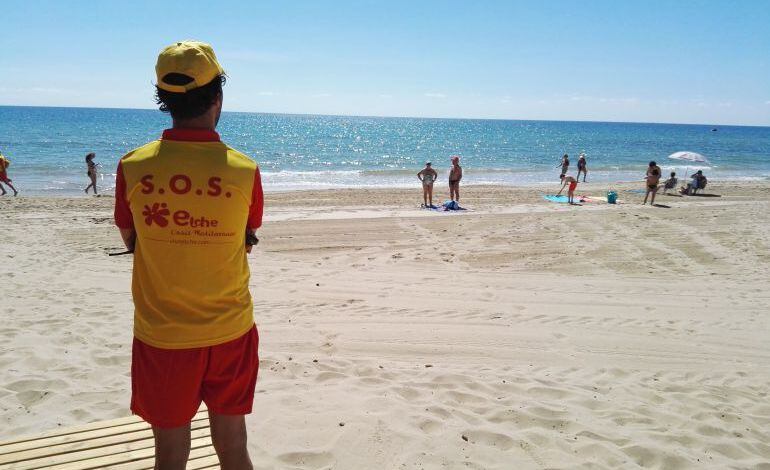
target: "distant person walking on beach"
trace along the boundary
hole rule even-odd
[[[581,172],[583,173],[583,182],[586,182],[587,170],[587,165],[586,158],[584,153],[581,153],[578,160],[577,165],[577,180],[579,180]]]
[[[213,445],[223,469],[251,469],[244,416],[251,413],[258,370],[258,339],[249,287],[250,272],[246,256],[257,241],[254,232],[262,223],[263,197],[259,168],[252,159],[222,143],[216,129],[222,109],[224,72],[209,44],[186,40],[167,47],[158,55],[156,97],[160,110],[171,114],[173,125],[157,140],[128,153],[119,162],[116,179],[115,220],[127,248],[134,251],[132,291],[135,310],[131,373],[132,389],[131,410],[151,425],[155,440],[155,469],[184,469],[190,453],[191,421],[202,401],[207,404]]]
[[[561,179],[563,184],[561,188],[557,194],[557,196],[561,195],[561,194],[565,187],[569,184],[568,191],[568,200],[569,204],[574,204],[574,192],[578,184],[578,180],[570,176],[561,175]]]
[[[450,199],[455,202],[459,203],[460,199],[459,193],[460,183],[463,175],[462,168],[459,164],[460,157],[456,155],[451,157],[451,161],[452,165],[449,172],[449,179]]]
[[[87,165],[87,176],[90,178],[91,182],[85,189],[85,193],[88,194],[88,190],[93,187],[94,195],[98,194],[97,191],[96,181],[97,175],[97,165],[93,160],[95,157],[95,153],[90,153],[85,156],[85,161]]]
[[[417,175],[418,179],[422,182],[423,190],[423,196],[424,202],[422,207],[427,208],[435,208],[432,201],[433,185],[438,176],[436,171],[432,167],[430,162],[426,162],[424,167]]]
[[[560,163],[557,167],[561,166],[561,175],[566,175],[568,171],[570,165],[569,158],[567,154],[565,154],[562,158],[561,162]]]
[[[3,185],[4,184],[6,185],[14,191],[14,196],[18,196],[18,192],[12,184],[12,180],[7,176],[7,169],[10,165],[10,161],[4,156],[0,152],[0,189],[2,192],[0,195],[8,194]]]
[[[646,175],[646,191],[644,200],[643,205],[647,203],[648,196],[652,195],[651,196],[650,204],[653,205],[658,187],[659,181],[661,177],[661,169],[657,165],[655,161],[650,161],[648,167]]]

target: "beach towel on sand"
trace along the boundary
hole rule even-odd
[[[457,210],[466,210],[460,206],[456,201],[450,201],[452,200],[448,201],[445,201],[442,205],[444,211]]]
[[[569,198],[565,195],[543,195],[543,198],[548,201],[558,203],[569,203]],[[583,196],[576,196],[573,201],[580,202],[584,202]]]

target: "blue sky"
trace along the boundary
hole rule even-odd
[[[212,43],[229,77],[225,98],[225,110],[295,113],[570,120],[595,120],[770,125],[770,0],[678,1],[416,1],[162,1],[4,1],[0,41],[0,104],[151,108],[155,58],[162,47],[179,39],[193,38]]]

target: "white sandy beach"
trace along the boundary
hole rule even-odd
[[[712,183],[707,191],[723,197],[658,197],[667,208],[640,206],[642,195],[620,191],[621,204],[585,203],[581,208],[546,202],[534,188],[463,187],[463,205],[473,210],[458,214],[419,210],[419,190],[334,190],[268,194],[260,245],[250,257],[261,361],[253,414],[247,418],[252,457],[258,469],[550,469],[555,468],[770,469],[770,292],[770,183]],[[0,198],[0,320],[0,440],[129,414],[132,307],[130,292],[131,258],[105,256],[122,248],[112,217],[112,198],[4,198]],[[607,185],[580,185],[578,194],[602,194]]]

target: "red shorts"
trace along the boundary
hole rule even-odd
[[[7,177],[7,173],[5,172],[0,172],[0,182],[8,183],[12,181]]]
[[[569,192],[571,192],[575,190],[577,186],[578,183],[576,182],[571,182],[569,186]]]
[[[188,349],[164,349],[153,347],[134,338],[131,370],[132,386],[131,410],[153,426],[163,428],[173,428],[189,424],[203,400],[211,412],[227,415],[242,415],[251,413],[259,363],[258,352],[258,333],[255,325],[249,332],[234,340],[214,346]]]

